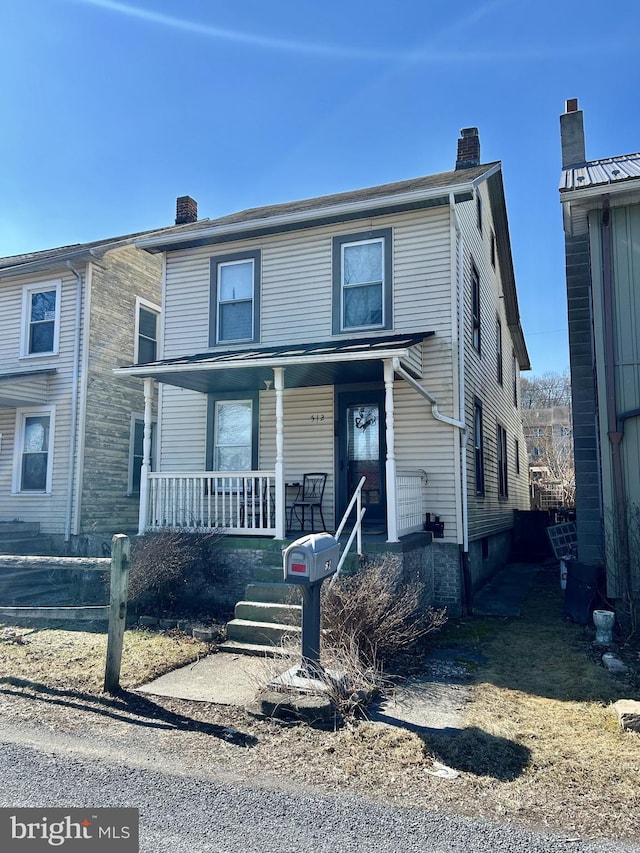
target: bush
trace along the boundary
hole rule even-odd
[[[128,597],[133,608],[139,611],[146,609],[153,613],[200,613],[211,609],[211,586],[221,579],[222,572],[215,551],[215,545],[223,535],[219,532],[203,533],[167,530],[157,533],[148,534],[133,541],[131,552],[131,565]]]
[[[414,651],[426,635],[442,626],[446,621],[446,611],[424,605],[425,587],[419,580],[407,580],[396,557],[386,554],[382,561],[368,561],[353,576],[339,577],[331,589],[327,583],[323,593],[322,613],[326,644],[332,648],[356,650],[362,668],[376,670],[379,665],[386,665],[404,654]]]

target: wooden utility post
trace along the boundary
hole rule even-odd
[[[124,633],[126,621],[127,601],[127,594],[130,565],[130,540],[125,534],[117,534],[112,537],[109,617],[107,650],[105,671],[104,690],[109,693],[115,693],[121,688],[119,684]]]

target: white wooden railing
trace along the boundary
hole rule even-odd
[[[149,473],[148,478],[148,490],[146,520],[146,531],[152,531],[167,528],[184,528],[194,530],[224,529],[227,533],[245,535],[249,534],[275,535],[275,472],[250,471],[246,472],[166,473]]]
[[[422,531],[425,518],[423,503],[423,493],[427,475],[422,471],[412,471],[398,470],[396,476],[396,495],[397,505],[398,535],[407,535],[408,533]]]
[[[148,482],[144,530],[151,531],[166,528],[200,530],[223,529],[230,534],[275,536],[277,508],[275,502],[275,473],[271,471],[248,471],[250,472],[149,473]],[[404,535],[422,530],[424,521],[424,486],[426,479],[424,472],[401,470],[396,475],[396,492],[398,535]],[[353,496],[347,512],[351,512],[355,503],[358,518],[361,510],[361,484]],[[357,551],[361,552],[361,532],[358,524],[354,535],[358,536]]]

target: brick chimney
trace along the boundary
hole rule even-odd
[[[464,128],[460,131],[462,137],[458,140],[457,151],[456,170],[471,168],[480,165],[480,144],[478,132],[478,128],[474,127]]]
[[[197,203],[194,199],[187,195],[187,196],[178,197],[176,203],[176,213],[175,224],[178,225],[196,222],[198,217],[197,207]]]
[[[586,161],[585,139],[584,135],[583,112],[578,107],[578,99],[570,99],[566,101],[565,114],[560,116],[560,128],[562,155],[562,168],[566,169],[570,167],[584,165]]]

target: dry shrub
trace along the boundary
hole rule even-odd
[[[182,612],[196,613],[211,609],[211,586],[221,578],[222,571],[216,558],[215,545],[223,535],[217,531],[208,533],[190,532],[186,530],[165,530],[137,538],[132,544],[129,589],[129,600],[134,609],[141,610],[146,609],[153,613]]]
[[[365,670],[388,664],[401,655],[414,650],[427,634],[441,627],[446,621],[446,610],[436,610],[424,604],[425,592],[424,585],[418,580],[405,578],[398,558],[386,554],[380,561],[367,561],[355,575],[338,578],[334,585],[323,590],[322,614],[326,645],[331,648],[357,650],[360,666]]]

